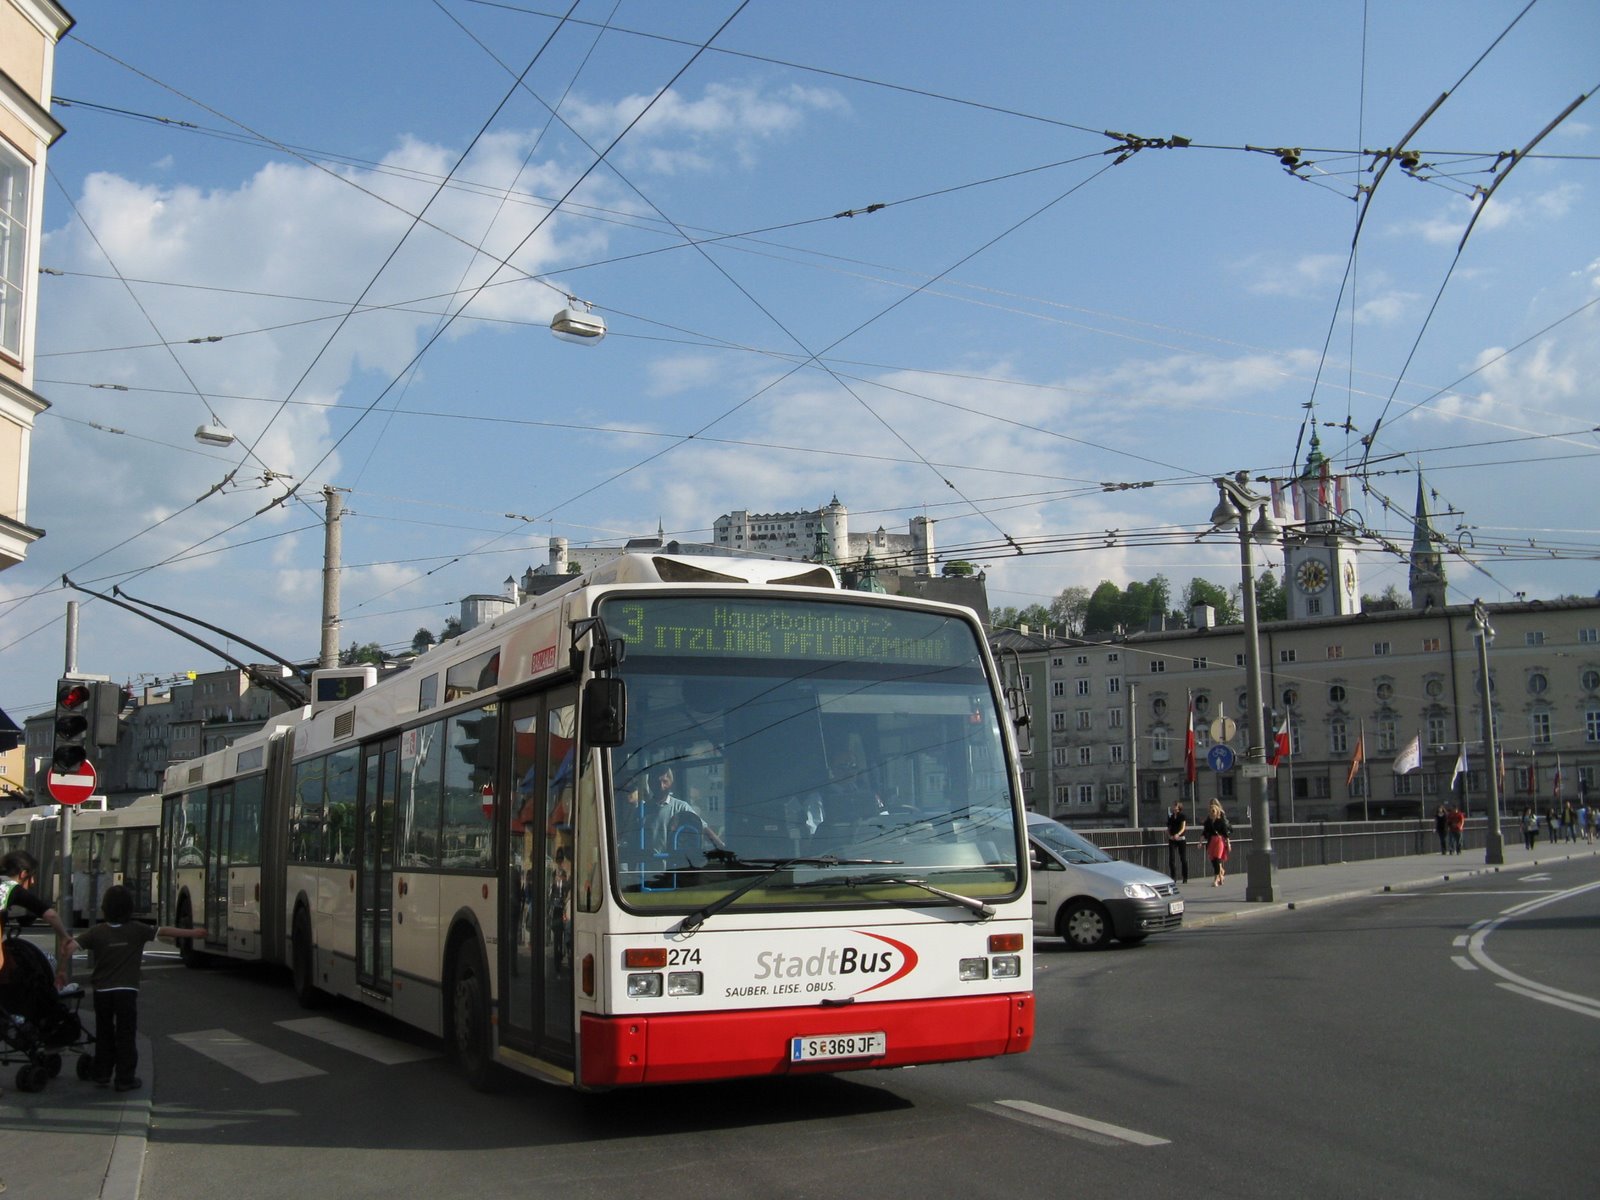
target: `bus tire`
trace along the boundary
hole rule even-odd
[[[463,939],[455,950],[451,973],[449,1027],[450,1051],[470,1086],[479,1091],[493,1091],[496,1078],[491,1043],[488,968],[474,939]]]
[[[184,966],[191,969],[203,966],[207,960],[207,955],[196,946],[197,938],[177,938],[177,942],[179,957]],[[183,928],[192,928],[194,924],[190,900],[186,897],[180,901],[177,912],[176,925]]]
[[[291,939],[291,965],[293,989],[297,999],[302,1008],[313,1010],[324,1007],[329,996],[315,984],[315,955],[309,916],[304,906],[297,908],[293,919]]]

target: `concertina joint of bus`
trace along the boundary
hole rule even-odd
[[[223,749],[166,769],[155,888],[162,921],[207,928],[204,944],[181,943],[187,961],[213,957],[284,964],[304,1005],[342,996],[442,1038],[472,1085],[487,1088],[502,1067],[581,1089],[904,1066],[1019,1053],[1029,1048],[1034,1027],[1028,858],[1012,722],[1022,698],[1002,687],[976,615],[958,606],[842,589],[829,567],[762,560],[627,553],[429,651],[406,670],[379,676],[372,666],[314,673],[310,703]]]

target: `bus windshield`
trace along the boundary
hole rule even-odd
[[[1013,896],[1020,885],[1018,828],[995,696],[974,625],[945,613],[845,601],[680,596],[607,599],[599,609],[611,634],[628,644],[620,672],[628,687],[628,741],[611,752],[613,858],[621,900],[632,908],[684,910],[940,904],[921,882],[969,897]]]

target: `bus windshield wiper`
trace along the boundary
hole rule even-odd
[[[679,926],[679,933],[693,932],[711,916],[724,910],[744,895],[782,872],[797,866],[849,866],[898,865],[899,860],[887,860],[854,858],[842,859],[832,855],[778,859],[742,859],[730,852],[713,850],[707,853],[707,858],[731,866],[756,868],[760,871],[738,887],[685,916]]]
[[[976,898],[949,891],[931,884],[925,880],[909,876],[863,875],[842,878],[817,880],[798,885],[802,887],[819,886],[833,886],[858,887],[870,884],[890,884],[916,887],[969,910],[982,919],[990,919],[994,914],[994,909],[986,903]]]

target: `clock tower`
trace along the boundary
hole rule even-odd
[[[1332,477],[1329,462],[1321,453],[1319,440],[1314,432],[1305,468],[1293,484],[1298,511],[1304,515],[1303,535],[1290,541],[1285,554],[1288,619],[1295,620],[1351,615],[1361,611],[1356,545],[1341,536],[1342,480]]]

